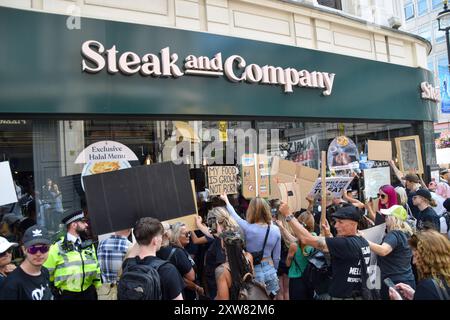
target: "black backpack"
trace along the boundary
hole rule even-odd
[[[332,276],[330,264],[326,257],[324,253],[316,249],[307,256],[308,263],[304,271],[302,276],[307,282],[308,287],[313,290],[317,296],[321,296],[328,293],[329,287],[331,283]]]
[[[160,278],[158,271],[160,267],[168,262],[157,258],[153,259],[147,264],[139,263],[137,257],[134,259],[129,259],[118,283],[117,292],[117,296],[118,300],[162,300],[162,294]]]

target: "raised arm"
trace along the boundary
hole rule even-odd
[[[226,203],[226,207],[228,211],[233,218],[244,231],[248,228],[249,224],[246,220],[242,219],[236,212],[232,205],[230,203],[226,194],[223,194],[219,197]]]
[[[304,228],[294,217],[291,213],[289,208],[287,204],[282,203],[279,210],[282,215],[290,218],[287,218],[288,222],[291,226],[295,234],[300,241],[305,245],[309,245],[319,250],[324,252],[328,252],[328,248],[325,239],[325,237],[317,236],[312,235],[309,231]],[[321,227],[326,228],[326,225]]]
[[[395,162],[393,160],[389,160],[389,163],[394,172],[394,173],[397,177],[400,182],[401,182],[404,187],[405,185],[405,183],[403,179],[404,175],[397,167],[395,164]]]

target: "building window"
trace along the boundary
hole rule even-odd
[[[434,21],[433,24],[434,42],[437,43],[441,43],[445,41],[445,32],[438,29],[438,25],[437,21]]]
[[[414,18],[414,5],[412,1],[410,1],[406,3],[404,7],[405,15],[405,20],[409,20],[413,18]]]
[[[342,10],[342,5],[341,0],[317,0],[318,4],[324,6],[340,10]]]
[[[441,0],[432,0],[432,8],[433,10],[439,8],[443,8],[443,1]]]
[[[431,29],[429,25],[426,25],[419,27],[417,34],[421,37],[426,39],[431,42]]]
[[[428,70],[434,73],[434,61],[433,57],[430,57],[427,62],[427,66]]]
[[[419,16],[423,15],[428,12],[428,5],[427,0],[418,0],[418,14]]]

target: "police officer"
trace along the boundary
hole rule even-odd
[[[62,223],[66,225],[67,233],[63,238],[51,246],[48,258],[44,265],[49,270],[50,276],[50,280],[54,288],[55,299],[66,300],[97,300],[97,295],[96,288],[101,287],[100,270],[94,246],[91,241],[82,242],[80,235],[84,233],[88,226],[83,211],[76,211],[62,219]]]

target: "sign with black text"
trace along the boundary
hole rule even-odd
[[[333,195],[333,197],[341,197],[342,195],[342,191],[347,189],[350,184],[354,178],[352,177],[327,177],[326,180],[326,184],[327,190],[331,192]],[[322,183],[321,182],[321,178],[318,178],[315,183],[312,189],[311,193],[315,195],[320,194],[321,194]]]
[[[233,166],[209,166],[208,169],[208,188],[210,192],[210,195],[229,194],[234,194],[238,193],[237,188],[237,177],[238,171],[237,167]]]

